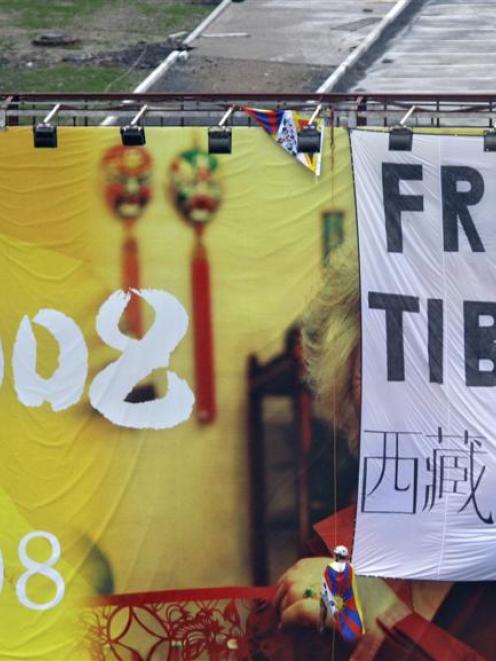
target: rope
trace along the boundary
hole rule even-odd
[[[332,435],[333,457],[333,485],[334,489],[333,498],[334,541],[337,542],[337,459],[336,436],[336,389],[334,383],[332,389]],[[335,163],[335,143],[334,120],[334,110],[331,106],[330,113],[330,147],[331,175],[331,206],[334,207],[335,192],[334,185]],[[331,661],[334,661],[335,656],[336,629],[333,625],[332,634]]]

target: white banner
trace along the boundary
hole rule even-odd
[[[484,152],[482,136],[414,135],[412,151],[389,151],[389,133],[354,130],[351,135],[359,233],[362,324],[362,398],[359,493],[353,559],[357,573],[393,577],[450,580],[496,579],[496,152]]]

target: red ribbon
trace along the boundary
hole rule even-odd
[[[138,249],[137,241],[132,232],[133,223],[129,222],[124,225],[125,236],[123,244],[122,269],[123,286],[125,291],[140,288],[140,275]],[[136,338],[141,338],[143,335],[143,324],[141,310],[141,302],[138,296],[132,293],[125,311],[125,316],[128,328],[132,335]]]
[[[202,240],[204,225],[195,226],[196,240],[191,263],[192,302],[196,390],[197,418],[202,423],[209,423],[213,421],[216,415],[214,358],[213,353],[213,333],[211,315],[210,273],[207,250]]]

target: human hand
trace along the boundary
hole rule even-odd
[[[323,571],[331,559],[327,557],[317,557],[313,558],[305,558],[298,561],[280,577],[273,602],[275,609],[279,614],[280,628],[290,628],[294,626],[304,626],[318,628],[320,619],[320,597]]]

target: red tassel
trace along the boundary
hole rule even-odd
[[[140,288],[140,274],[139,269],[138,246],[136,239],[131,232],[131,228],[125,228],[126,234],[123,245],[123,260],[122,267],[123,287],[125,291]],[[125,311],[125,315],[129,332],[136,338],[141,338],[143,335],[143,327],[141,311],[141,302],[138,296],[132,294]]]
[[[202,423],[211,423],[216,417],[215,384],[213,349],[213,333],[211,316],[210,280],[208,256],[206,249],[201,240],[203,226],[199,226],[197,233],[197,239],[191,263],[194,347],[196,381],[197,418]]]

